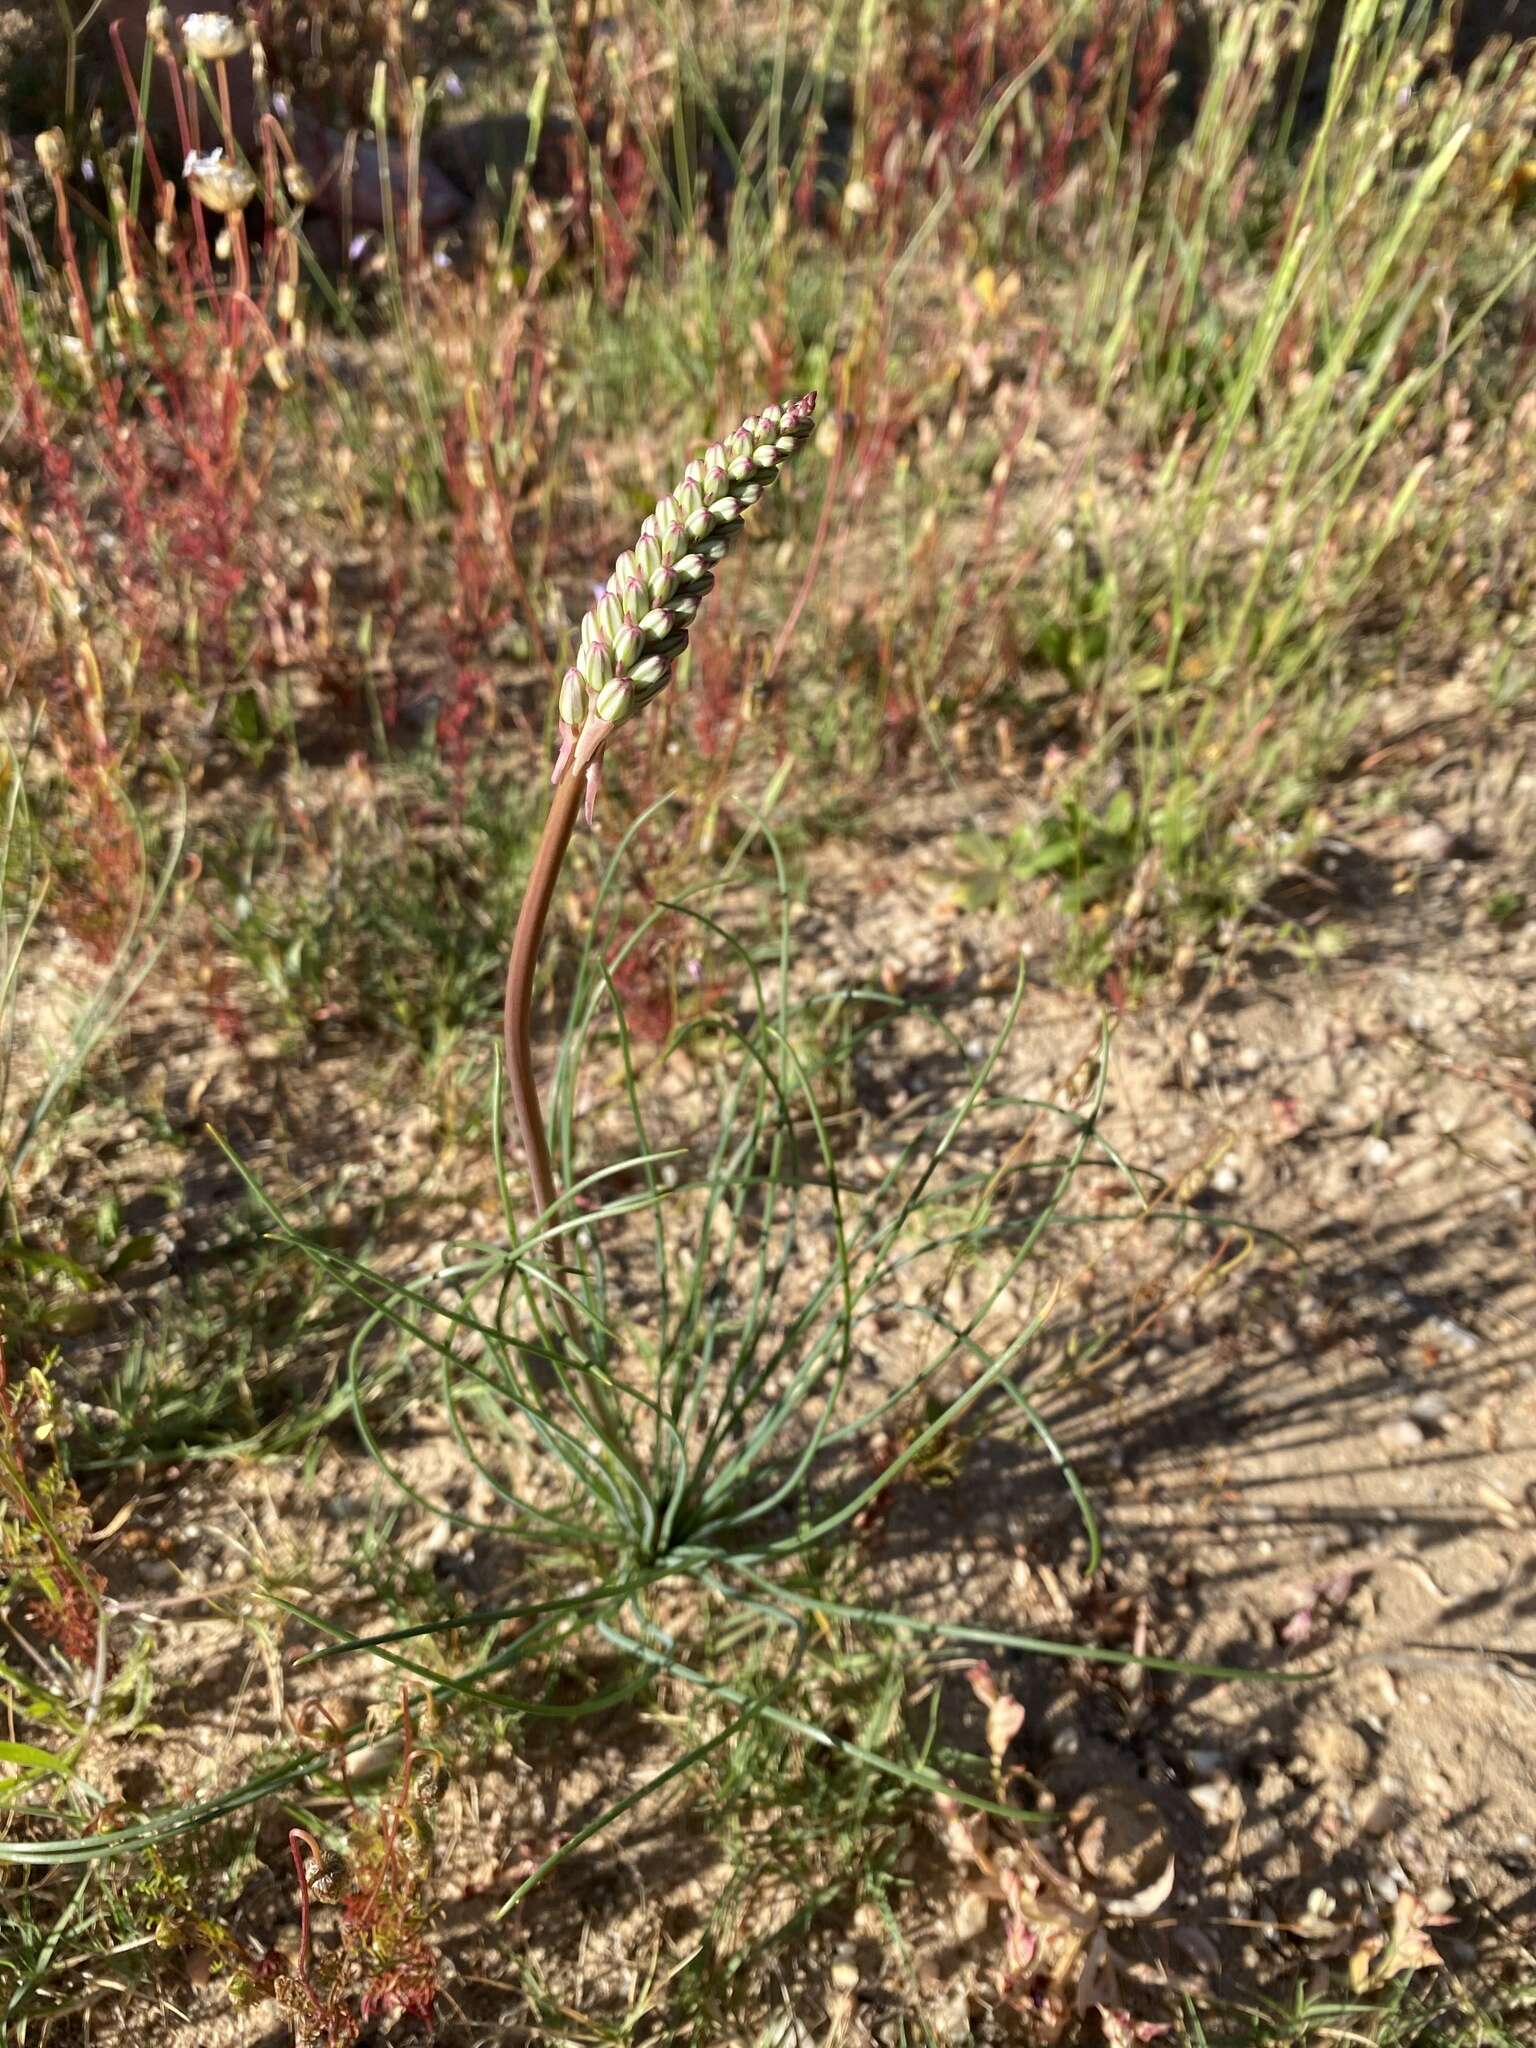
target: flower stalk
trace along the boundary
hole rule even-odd
[[[603,756],[614,734],[662,691],[684,649],[699,606],[715,582],[715,569],[743,528],[745,516],[813,431],[816,394],[812,391],[786,407],[770,405],[688,466],[679,485],[647,516],[635,548],[622,555],[581,626],[578,659],[565,673],[559,695],[558,750],[551,777],[554,791],[516,927],[506,981],[503,1027],[507,1079],[540,1227],[549,1225],[560,1196],[534,1076],[531,1042],[532,988],[544,927],[580,809],[592,824]],[[561,1297],[566,1328],[577,1335],[574,1307]]]

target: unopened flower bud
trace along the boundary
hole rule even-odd
[[[709,509],[701,506],[696,510],[690,512],[684,522],[684,532],[689,541],[696,545],[705,541],[713,530],[715,522]]]
[[[583,649],[577,659],[576,668],[580,679],[589,691],[596,695],[611,679],[614,672],[614,663],[608,646],[600,639],[595,639]]]
[[[666,605],[679,588],[679,579],[674,568],[668,565],[662,565],[649,578],[649,594],[658,605]]]
[[[644,651],[645,638],[636,625],[626,623],[615,638],[613,652],[616,668],[627,672]]]
[[[562,681],[559,700],[559,714],[564,723],[572,728],[579,727],[586,717],[587,705],[586,690],[581,676],[576,668],[567,668]]]
[[[657,607],[650,610],[639,620],[639,630],[646,640],[654,645],[667,637],[672,632],[672,617],[666,609]]]
[[[290,198],[296,206],[305,206],[313,199],[316,189],[312,178],[304,166],[295,160],[284,163],[282,176],[285,188]]]
[[[611,724],[621,723],[630,710],[633,693],[633,686],[628,676],[618,675],[611,680],[597,698],[595,706],[596,715],[599,719]]]

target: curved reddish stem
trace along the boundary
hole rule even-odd
[[[531,1013],[533,982],[545,926],[582,797],[583,777],[569,770],[557,784],[522,903],[509,960],[505,992],[503,1030],[507,1077],[534,1196],[539,1226],[549,1223],[560,1196],[535,1080],[531,1043]],[[578,1333],[574,1308],[561,1296],[561,1308],[566,1327],[573,1337]]]

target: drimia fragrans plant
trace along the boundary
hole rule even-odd
[[[1247,1674],[886,1610],[858,1597],[858,1568],[885,1495],[973,1427],[1031,1435],[1071,1489],[1096,1564],[1099,1538],[1087,1497],[1036,1404],[1051,1375],[1044,1335],[1055,1292],[1044,1280],[994,1349],[998,1303],[1021,1288],[1082,1162],[1123,1174],[1130,1215],[1182,1226],[1189,1212],[1145,1201],[1140,1181],[1098,1131],[1106,1058],[1077,1106],[1029,1100],[996,1085],[1025,991],[1021,970],[997,1040],[978,1064],[942,1020],[877,991],[858,991],[866,1018],[851,1034],[828,1031],[830,997],[793,994],[788,880],[771,830],[754,824],[716,871],[634,924],[617,882],[646,812],[625,834],[606,870],[579,956],[551,1094],[550,1143],[534,1085],[527,1016],[539,941],[573,827],[614,735],[661,688],[742,514],[810,434],[811,397],[748,420],[663,499],[582,627],[581,654],[563,686],[553,800],[513,946],[506,998],[506,1080],[526,1147],[537,1219],[519,1236],[503,1150],[500,1076],[493,1120],[499,1192],[512,1244],[452,1246],[437,1273],[403,1283],[302,1234],[234,1161],[276,1230],[368,1308],[347,1359],[352,1414],[368,1453],[404,1497],[454,1527],[507,1540],[532,1581],[505,1604],[375,1633],[288,1600],[284,1608],[326,1640],[313,1659],[368,1651],[438,1704],[477,1700],[513,1717],[568,1719],[611,1711],[660,1682],[695,1696],[706,1733],[566,1839],[510,1896],[508,1907],[603,1828],[754,1725],[934,1794],[1028,1818],[934,1769],[917,1737],[869,1747],[821,1723],[807,1668],[823,1635],[876,1630],[930,1644],[1022,1651],[1223,1678]],[[686,1064],[681,1101],[707,1102],[698,1129],[655,1149],[613,977],[663,917],[682,917],[740,972],[736,1009],[689,1021],[660,1058]],[[844,1182],[824,1107],[831,1064],[863,1057],[886,1017],[902,1022],[903,1050],[959,1076],[956,1102],[913,1112],[873,1167]],[[339,1752],[376,1739],[361,1726],[206,1800],[68,1841],[0,1843],[0,1861],[71,1862],[136,1848],[337,1772]],[[393,1455],[391,1416],[421,1435],[434,1402],[489,1507],[430,1497]],[[617,1061],[632,1146],[578,1113],[579,1083],[599,1052]],[[963,1313],[950,1307],[959,1264],[988,1276]],[[772,943],[760,944],[764,855],[773,879]],[[1019,1136],[1054,1124],[1065,1140],[1041,1158]],[[582,1169],[577,1134],[609,1159]]]
[[[681,484],[648,515],[635,549],[620,556],[598,602],[583,618],[577,662],[564,673],[559,700],[559,749],[552,776],[555,794],[533,867],[509,962],[504,1021],[506,1071],[540,1219],[548,1217],[558,1199],[549,1147],[534,1080],[530,1035],[532,986],[547,915],[581,801],[588,823],[593,822],[602,758],[612,735],[664,689],[719,563],[743,528],[744,515],[777,481],[778,471],[813,432],[816,393],[810,391],[785,409],[771,404],[687,467]]]

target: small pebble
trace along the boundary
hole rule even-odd
[[[1227,1814],[1229,1787],[1226,1782],[1214,1779],[1196,1785],[1189,1790],[1188,1796],[1191,1802],[1211,1825],[1219,1825]]]
[[[1385,1785],[1376,1785],[1365,1789],[1355,1803],[1353,1811],[1356,1824],[1365,1835],[1379,1836],[1387,1834],[1396,1822],[1399,1811],[1398,1801],[1392,1791]]]
[[[1381,1425],[1378,1434],[1382,1441],[1391,1449],[1410,1450],[1422,1447],[1425,1441],[1425,1432],[1418,1422],[1407,1415],[1389,1420]]]

